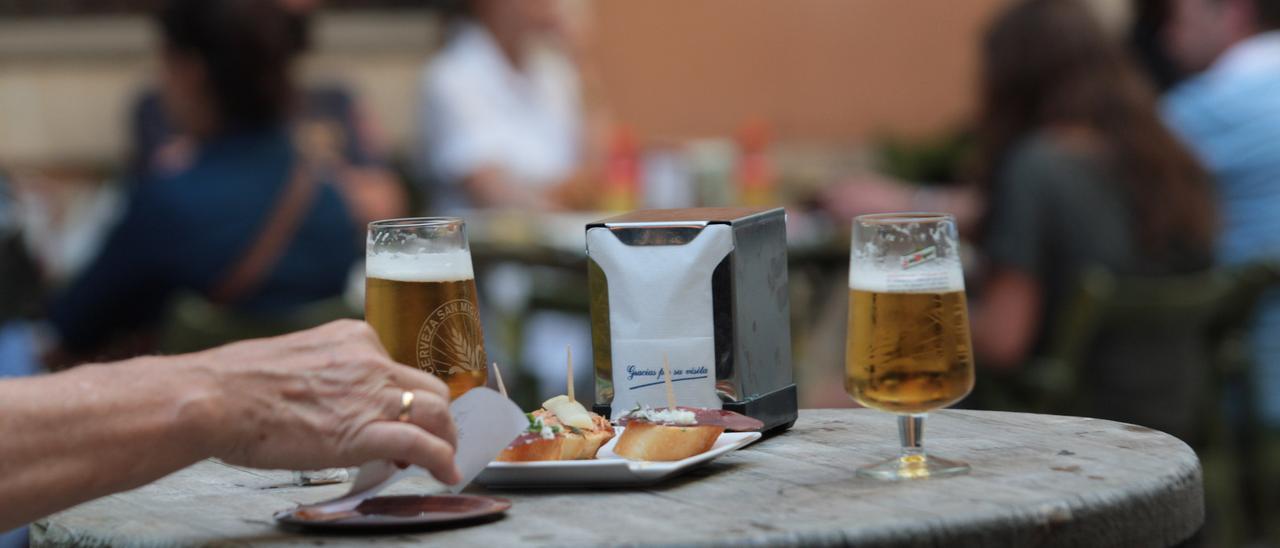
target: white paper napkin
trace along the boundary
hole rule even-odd
[[[714,333],[711,277],[716,267],[733,248],[732,231],[728,225],[711,225],[703,228],[693,240],[683,245],[656,245],[632,246],[621,243],[609,228],[599,227],[587,231],[588,253],[604,272],[608,281],[613,386],[612,419],[617,418],[638,404],[667,406],[662,370],[664,354],[669,358],[675,395],[680,405],[720,408],[721,404],[715,393]]]

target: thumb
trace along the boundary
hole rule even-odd
[[[351,440],[349,450],[352,456],[360,462],[383,459],[405,462],[425,468],[439,481],[452,485],[460,481],[461,475],[454,462],[454,450],[452,446],[417,426],[408,423],[392,421],[379,421],[370,424],[363,429]]]

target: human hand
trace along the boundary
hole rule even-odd
[[[385,459],[421,466],[445,483],[455,483],[461,478],[454,461],[457,432],[450,412],[447,386],[434,376],[390,360],[368,323],[345,319],[305,331],[273,338],[241,342],[203,352],[200,369],[214,379],[216,394],[209,425],[202,429],[210,444],[209,453],[229,463],[261,468],[312,469],[357,465],[372,460]],[[397,421],[404,391],[414,392],[409,419],[404,422]]]

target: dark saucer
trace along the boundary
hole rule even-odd
[[[364,501],[354,510],[340,513],[322,514],[300,507],[278,512],[273,516],[282,528],[294,530],[311,531],[344,532],[348,533],[438,529],[449,528],[497,519],[512,506],[509,500],[501,498],[471,495],[378,496]]]

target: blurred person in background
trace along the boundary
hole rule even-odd
[[[309,84],[298,92],[295,105],[291,106],[290,121],[295,145],[314,164],[321,164],[335,174],[334,180],[353,209],[361,224],[374,220],[398,217],[407,213],[405,190],[387,165],[381,136],[374,122],[361,108],[355,97],[343,86],[333,83]],[[190,168],[197,137],[175,125],[158,90],[146,90],[134,105],[131,120],[133,182],[144,182],[156,177],[169,176]],[[319,4],[319,0],[277,0],[287,13],[289,36],[295,55],[301,56],[312,47],[312,17]]]
[[[1215,247],[1218,261],[1228,265],[1280,260],[1280,0],[1176,0],[1167,35],[1170,50],[1186,71],[1200,73],[1167,93],[1163,106],[1165,118],[1213,174],[1221,200],[1222,232]],[[1280,431],[1280,291],[1265,293],[1253,321],[1251,346],[1255,364],[1251,386],[1261,419],[1272,431]]]
[[[282,314],[309,303],[343,294],[350,269],[362,255],[363,227],[335,183],[331,166],[313,162],[301,153],[288,124],[296,96],[290,72],[297,48],[290,18],[279,3],[254,0],[169,0],[157,17],[163,41],[162,75],[164,106],[181,133],[193,137],[190,165],[172,173],[161,173],[132,189],[124,215],[111,230],[96,258],[56,299],[50,314],[66,363],[101,354],[105,347],[115,346],[112,356],[148,350],[145,339],[134,336],[157,326],[172,297],[180,290],[192,291],[229,308],[265,316]]]
[[[1024,0],[1012,3],[989,27],[981,48],[982,65],[975,184],[952,189],[918,191],[893,181],[864,179],[827,193],[828,208],[841,215],[875,210],[938,210],[955,212],[962,230],[970,230],[985,258],[973,304],[972,337],[979,364],[998,377],[1018,375],[1034,356],[1044,354],[1056,323],[1087,269],[1100,267],[1118,275],[1161,275],[1198,271],[1211,266],[1216,221],[1214,196],[1208,175],[1160,119],[1155,96],[1117,37],[1108,34],[1085,3],[1079,0]],[[1207,364],[1203,340],[1122,340],[1102,334],[1086,357],[1090,370],[1078,372],[1091,399],[1090,415],[1150,426],[1189,439],[1196,435],[1195,403]]]
[[[445,20],[446,43],[425,68],[421,78],[418,165],[423,174],[432,212],[444,212],[464,208],[520,209],[531,213],[592,207],[598,203],[598,162],[594,162],[592,121],[585,106],[586,28],[564,0],[443,0],[435,3]],[[487,319],[486,334],[502,333],[493,320],[503,314],[522,319],[517,340],[506,348],[491,336],[490,353],[505,364],[513,362],[537,381],[539,397],[563,393],[566,344],[573,347],[581,357],[590,346],[589,318],[582,314],[542,309],[524,316],[534,272],[522,265],[507,263],[488,266],[478,277]],[[588,382],[589,368],[576,369],[582,387]]]
[[[986,187],[986,214],[981,224],[980,241],[988,263],[973,319],[974,344],[980,363],[991,369],[1015,370],[1042,351],[1086,268],[1101,267],[1119,275],[1155,276],[1199,271],[1211,266],[1211,248],[1216,227],[1213,192],[1208,176],[1160,119],[1154,94],[1118,41],[1107,35],[1084,5],[1076,0],[1027,0],[1013,4],[990,25],[983,43],[977,179]],[[1191,338],[1120,338],[1101,333],[1084,361],[1088,370],[1078,372],[1094,416],[1146,425],[1189,439],[1195,436],[1197,400],[1207,367],[1205,342]]]
[[[434,208],[481,207],[508,207],[547,210],[581,206],[589,187],[592,154],[587,153],[588,136],[579,67],[575,64],[578,33],[557,0],[441,0],[436,3],[446,20],[447,43],[428,64],[421,79],[418,166],[430,184]]]

